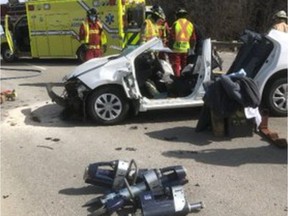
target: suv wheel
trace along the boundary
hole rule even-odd
[[[266,92],[268,94],[264,94],[264,96],[267,95],[266,101],[266,105],[267,105],[271,113],[272,114],[276,116],[286,116],[287,114],[287,104],[288,90],[287,77],[283,77],[278,79],[277,79],[272,83]]]

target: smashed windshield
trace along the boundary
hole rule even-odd
[[[146,44],[138,45],[128,46],[124,48],[121,52],[118,57],[120,57],[125,56],[129,54],[138,48],[144,45],[144,46],[148,46],[147,47],[145,53],[146,51],[151,52],[149,51],[156,52],[171,52],[173,51],[169,48],[164,46],[161,40],[155,38],[150,41],[149,40]],[[155,44],[150,47],[149,48],[149,44],[147,45],[147,43],[154,43]]]
[[[134,45],[132,46],[128,46],[126,47],[121,51],[120,56],[123,56],[127,55],[139,47],[139,45]]]

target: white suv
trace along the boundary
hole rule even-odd
[[[61,105],[86,114],[93,120],[101,124],[115,124],[124,120],[128,113],[129,109],[136,113],[152,110],[203,106],[203,97],[205,93],[203,83],[211,80],[212,74],[212,64],[211,39],[204,39],[201,51],[188,60],[189,64],[184,70],[180,79],[173,76],[172,68],[168,62],[160,58],[159,52],[171,52],[170,49],[163,47],[161,40],[155,38],[138,47],[129,47],[123,50],[122,54],[93,59],[79,66],[70,74],[64,78],[65,96],[61,97],[54,93],[51,85],[47,85],[47,91],[52,100]],[[241,69],[245,70],[248,76],[253,78],[259,87],[264,106],[268,106],[272,113],[279,115],[286,115],[287,109],[287,100],[288,34],[272,30],[268,35],[264,36],[252,32],[246,31],[242,38],[244,43],[234,61],[228,73],[236,72]]]

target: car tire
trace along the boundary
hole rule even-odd
[[[287,98],[288,90],[287,77],[281,77],[281,78],[274,80],[266,91],[265,90],[264,96],[267,95],[266,102],[266,104],[272,115],[277,116],[287,116]]]
[[[87,111],[92,120],[98,123],[105,125],[111,125],[119,123],[125,119],[127,115],[129,108],[129,104],[127,99],[123,90],[117,87],[113,86],[107,86],[96,90],[88,97],[87,106]]]
[[[9,48],[8,43],[7,45],[6,43],[2,45],[1,48],[1,53],[2,59],[6,62],[13,62],[16,58],[15,54],[12,53]]]

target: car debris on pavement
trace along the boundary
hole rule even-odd
[[[11,90],[7,89],[8,90],[5,90],[0,93],[1,97],[0,104],[4,103],[6,101],[15,101],[17,96],[15,89]]]

